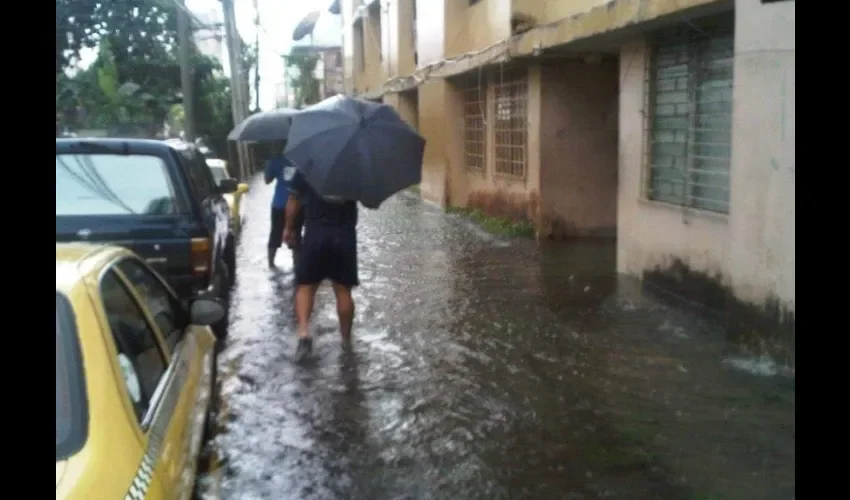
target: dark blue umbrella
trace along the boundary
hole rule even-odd
[[[425,140],[409,125],[405,122],[391,106],[344,96],[334,96],[302,110],[293,117],[285,154],[296,164],[306,180],[320,195],[358,201],[368,208],[378,208],[382,202],[397,192],[420,182]]]

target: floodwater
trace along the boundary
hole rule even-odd
[[[407,192],[398,195],[378,211],[362,211],[359,229],[361,287],[354,293],[357,306],[353,352],[345,353],[338,336],[332,292],[320,289],[314,316],[316,362],[300,367],[290,361],[295,349],[290,258],[284,249],[278,257],[279,272],[266,269],[265,254],[271,188],[255,182],[243,209],[247,221],[240,245],[229,336],[218,364],[222,388],[221,431],[210,444],[222,458],[221,468],[201,482],[205,494],[230,499],[394,500],[399,499],[618,499],[787,500],[795,497],[795,384],[793,374],[768,360],[732,358],[717,326],[682,311],[662,305],[629,280],[614,277],[614,245],[590,243],[544,246],[490,235],[459,216],[447,215]]]

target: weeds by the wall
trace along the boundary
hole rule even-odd
[[[476,208],[458,207],[448,207],[446,212],[463,215],[479,225],[484,229],[495,234],[505,236],[525,238],[533,238],[535,234],[533,225],[527,221],[515,221],[500,217],[491,216]]]

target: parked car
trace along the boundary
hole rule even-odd
[[[223,319],[226,309],[218,299],[201,297],[184,304],[160,276],[127,248],[59,242],[56,246],[56,498],[69,500],[103,498],[189,499],[192,495],[199,456],[205,432],[210,429],[215,383],[215,337],[209,326]]]
[[[202,294],[226,298],[235,277],[235,239],[227,203],[222,195],[237,191],[237,181],[228,178],[216,183],[202,155],[193,144],[140,139],[77,138],[56,140],[56,242],[82,241],[114,244],[130,248],[161,274],[183,299]]]
[[[230,209],[231,221],[237,235],[241,229],[242,223],[242,219],[240,203],[243,195],[248,192],[250,186],[246,183],[239,183],[235,192],[223,195],[228,204]],[[223,180],[228,179],[232,179],[227,169],[227,161],[220,159],[207,157],[206,161],[216,182],[219,183]]]

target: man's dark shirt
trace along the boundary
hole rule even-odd
[[[289,191],[296,196],[302,204],[305,216],[305,222],[308,228],[312,224],[343,226],[356,226],[358,218],[357,202],[348,200],[338,200],[319,196],[306,181],[301,173],[296,171],[289,184]]]

